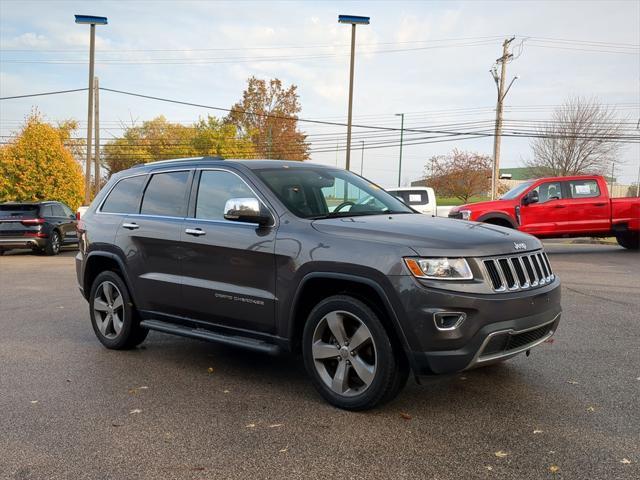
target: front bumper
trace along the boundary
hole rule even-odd
[[[486,295],[451,292],[421,287],[416,288],[415,282],[409,289],[410,278],[396,277],[396,288],[403,292],[401,299],[404,316],[400,318],[401,326],[408,343],[410,360],[416,376],[452,373],[506,359],[539,345],[554,334],[559,324],[561,311],[560,298],[560,283],[558,278],[543,287],[520,292]],[[459,327],[448,330],[441,330],[436,327],[433,317],[436,312],[465,312],[466,318]]]
[[[37,248],[42,248],[46,245],[47,239],[40,237],[6,237],[4,238],[0,238],[0,248],[5,249]]]

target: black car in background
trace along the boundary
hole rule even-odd
[[[49,255],[57,255],[63,245],[72,244],[77,244],[78,240],[76,226],[76,216],[67,205],[56,201],[44,201],[42,202],[8,202],[0,204],[0,256],[9,249],[31,248],[34,252]]]

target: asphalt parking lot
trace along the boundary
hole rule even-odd
[[[127,352],[108,351],[99,344],[89,324],[87,304],[76,289],[72,250],[53,258],[17,253],[0,257],[0,477],[21,479],[42,478],[282,478],[567,479],[640,479],[640,254],[614,246],[547,243],[551,263],[563,281],[563,320],[553,340],[540,346],[528,358],[522,355],[502,365],[471,371],[419,385],[412,380],[394,402],[368,413],[349,413],[332,408],[319,397],[307,379],[300,359],[293,357],[276,358],[152,332],[141,348]]]

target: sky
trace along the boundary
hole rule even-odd
[[[229,109],[240,97],[250,75],[297,85],[302,107],[300,118],[345,123],[347,118],[350,26],[337,23],[338,14],[371,16],[371,25],[357,26],[353,123],[359,125],[401,128],[398,113],[404,113],[404,128],[435,131],[490,133],[495,119],[496,87],[489,71],[501,53],[504,39],[513,37],[514,60],[507,65],[507,82],[518,75],[504,102],[507,127],[526,132],[550,118],[554,108],[571,96],[594,98],[614,109],[627,126],[627,134],[637,134],[636,124],[640,119],[640,1],[365,1],[361,2],[301,1],[171,1],[167,0],[89,1],[0,0],[0,97],[87,87],[89,26],[74,24],[74,14],[108,16],[109,25],[97,27],[96,72],[102,87]],[[224,112],[155,101],[102,91],[100,95],[101,143],[120,134],[122,127],[163,115],[170,121],[190,123],[209,114],[221,116]],[[400,132],[354,127],[351,169],[386,187],[397,185]],[[81,122],[77,136],[86,136],[87,92],[0,101],[0,133],[3,142],[35,107],[51,122],[72,118]],[[401,182],[404,186],[421,177],[430,156],[445,154],[456,148],[492,155],[493,140],[490,136],[472,137],[405,131]],[[344,166],[346,127],[300,122],[300,128],[310,136],[313,162]],[[640,143],[624,145],[614,171],[619,183],[637,182],[640,160]],[[532,156],[529,138],[502,137],[502,167],[517,167]]]

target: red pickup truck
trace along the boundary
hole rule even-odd
[[[620,245],[629,249],[640,249],[640,198],[610,198],[605,178],[598,176],[572,176],[566,177],[542,178],[525,182],[513,188],[498,200],[464,205],[452,208],[448,217],[488,223],[514,228],[541,238],[566,237],[592,237],[615,236]]]

